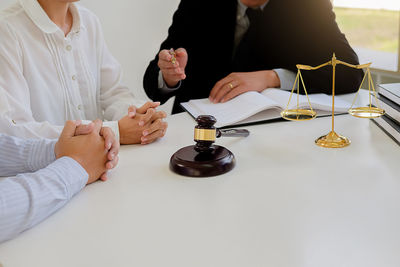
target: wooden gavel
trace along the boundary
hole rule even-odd
[[[196,118],[196,122],[199,123],[195,126],[194,135],[194,140],[196,143],[195,150],[199,152],[206,152],[212,150],[212,145],[216,140],[216,138],[225,137],[245,137],[249,136],[250,132],[245,129],[228,129],[222,130],[213,126],[217,121],[213,116],[209,115],[201,115]]]
[[[217,129],[214,125],[217,121],[213,116],[207,115],[204,115],[197,117],[196,122],[199,123],[195,126],[194,135],[194,140],[197,145],[192,145],[181,148],[177,152],[173,154],[170,160],[170,169],[174,172],[181,175],[192,177],[209,177],[223,174],[233,169],[236,163],[233,153],[224,147],[217,145],[213,145],[216,139],[223,136],[236,137],[245,137],[249,135],[249,131],[245,130],[238,130],[234,129],[230,130],[223,130]]]

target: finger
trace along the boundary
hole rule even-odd
[[[119,143],[116,139],[115,133],[113,132],[111,128],[107,127],[102,127],[101,132],[100,130],[100,135],[103,136],[105,144],[105,148],[110,152],[114,152],[114,156],[118,153],[119,147]],[[113,150],[113,151],[110,150],[114,149]]]
[[[150,122],[153,122],[159,119],[163,119],[167,117],[167,114],[163,111],[156,111],[158,112],[154,113],[150,120]]]
[[[81,135],[85,135],[89,134],[93,131],[94,127],[94,123],[90,122],[92,123],[90,123],[86,125],[80,125],[76,128],[75,132],[75,136]]]
[[[220,103],[221,101],[225,96],[227,94],[234,89],[233,85],[230,81],[229,83],[224,84],[217,93],[214,98],[214,103]]]
[[[160,60],[171,61],[172,57],[172,56],[169,51],[170,50],[164,50],[166,49],[162,50],[161,50],[159,54],[159,58]]]
[[[113,160],[106,163],[106,167],[109,171],[110,170],[116,167],[118,163],[119,159],[119,158],[117,155]]]
[[[101,181],[107,181],[108,179],[108,173],[106,172],[102,174],[100,178]]]
[[[178,48],[175,52],[178,57],[186,57],[188,56],[187,52],[185,48]]]
[[[222,89],[224,85],[232,82],[234,80],[229,76],[227,76],[216,83],[212,89],[210,93],[210,94],[209,98],[211,102],[215,102],[215,98],[220,90]]]
[[[149,101],[147,102],[141,107],[137,109],[137,113],[144,114],[146,113],[148,109],[153,108],[157,108],[160,104],[160,102],[153,102]]]
[[[111,146],[112,147],[108,150],[108,154],[107,156],[108,160],[113,160],[117,157],[119,153],[120,145],[119,141],[114,137],[114,141]]]
[[[149,144],[153,142],[159,138],[163,137],[165,135],[165,131],[163,130],[158,130],[149,135],[141,138],[141,143],[142,145]]]
[[[159,68],[163,70],[170,69],[175,69],[179,68],[179,62],[175,62],[175,64],[174,64],[170,61],[163,60],[159,60],[158,65]]]
[[[131,119],[132,118],[136,115],[136,107],[134,106],[130,106],[128,109],[128,115]]]
[[[156,112],[155,109],[151,108],[149,108],[139,122],[139,126],[143,126],[150,122],[153,116]]]
[[[94,121],[93,120],[94,126],[93,132],[99,134],[100,134],[102,128],[103,122],[100,120],[98,119]]]
[[[162,74],[165,76],[171,77],[172,76],[180,76],[185,73],[184,72],[183,69],[179,68],[174,68],[176,69],[166,69],[162,70]]]
[[[224,103],[245,92],[248,91],[245,87],[241,86],[239,86],[231,90],[222,98],[221,102]]]
[[[168,123],[161,120],[162,119],[158,119],[151,124],[142,132],[144,138],[145,137],[151,135],[152,133],[157,131],[160,130],[166,130],[167,126],[168,128]]]
[[[60,134],[60,138],[70,138],[74,136],[75,135],[75,131],[77,127],[77,122],[75,121],[70,120],[65,123],[62,133]]]

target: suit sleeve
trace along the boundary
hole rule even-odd
[[[144,75],[143,84],[147,96],[154,101],[159,101],[163,104],[171,97],[175,95],[180,89],[168,91],[164,90],[160,90],[158,80],[159,76],[158,57],[159,50],[174,48],[174,49],[181,48],[186,48],[190,58],[190,50],[187,49],[192,46],[189,41],[193,39],[189,36],[194,32],[193,28],[195,19],[191,15],[197,12],[192,12],[193,8],[193,5],[190,0],[182,0],[173,16],[173,21],[168,31],[168,38],[162,43],[158,52],[154,59],[150,63]]]
[[[340,30],[336,22],[336,17],[330,0],[309,0],[307,1],[297,1],[305,6],[296,9],[303,11],[298,19],[307,23],[303,24],[306,33],[304,37],[308,42],[304,48],[309,50],[308,56],[306,64],[316,66],[329,61],[335,52],[337,59],[355,65],[359,64],[358,57],[349,44],[345,36]],[[326,67],[317,71],[302,71],[302,73],[308,93],[323,93],[332,94],[332,67]],[[355,92],[360,86],[363,76],[363,71],[350,68],[339,64],[336,68],[335,90],[337,94],[343,94]]]

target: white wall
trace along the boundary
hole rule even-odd
[[[181,0],[114,0],[110,1],[92,0],[82,0],[80,3],[94,12],[100,19],[102,23],[105,37],[110,50],[123,66],[124,72],[124,81],[134,92],[137,97],[143,98],[147,98],[144,92],[142,84],[142,79],[146,68],[149,62],[155,55],[158,50],[160,44],[166,37],[168,28],[171,23],[173,13]],[[0,9],[2,9],[17,0],[0,0]],[[162,109],[169,110],[171,105],[169,103]]]

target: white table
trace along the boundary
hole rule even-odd
[[[247,138],[220,138],[217,143],[230,149],[236,155],[237,165],[230,173],[218,177],[203,179],[181,177],[169,171],[169,157],[181,147],[193,144],[194,121],[186,113],[169,117],[169,131],[164,139],[147,146],[126,146],[122,148],[119,167],[112,174],[112,178],[104,183],[99,182],[86,188],[65,207],[44,222],[13,240],[0,245],[0,261],[6,267],[73,267],[87,266],[106,267],[263,267],[267,266],[326,267],[335,266],[384,267],[400,267],[400,147],[371,122],[346,115],[336,117],[336,131],[351,139],[352,145],[342,149],[324,149],[313,144],[316,138],[330,131],[331,118],[321,118],[306,122],[282,122],[248,127],[252,135]]]

